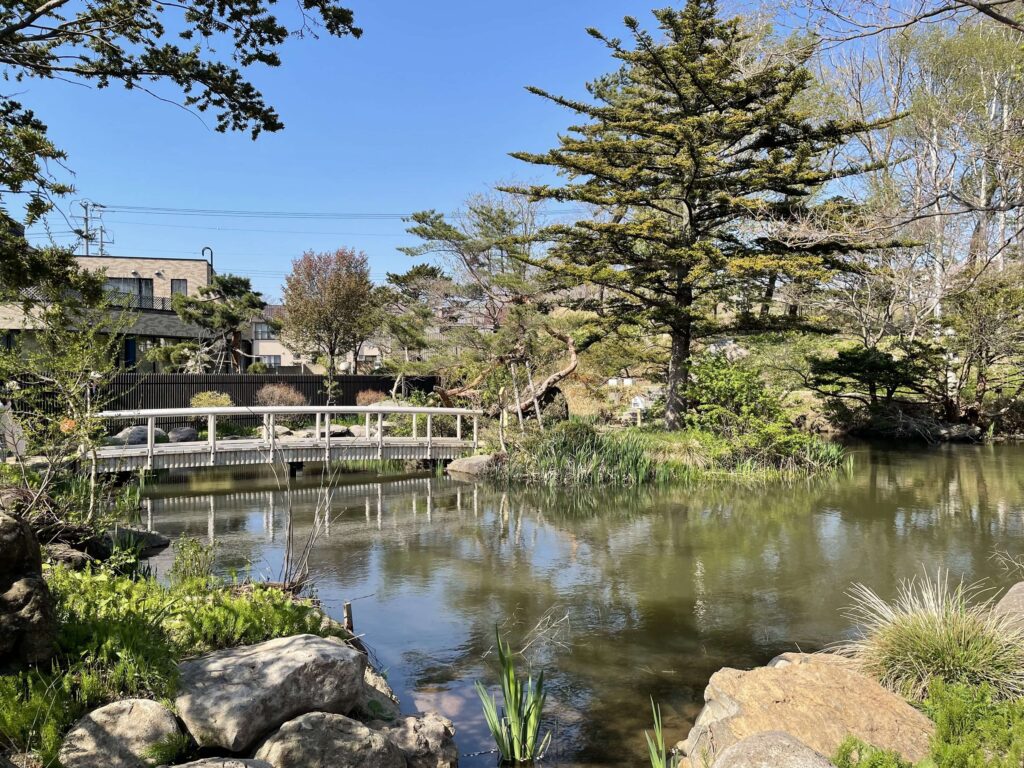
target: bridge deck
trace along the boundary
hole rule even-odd
[[[260,438],[240,439],[219,438],[213,448],[206,442],[161,443],[153,445],[108,446],[98,449],[98,471],[107,473],[148,469],[153,470],[300,462],[304,463],[364,460],[447,460],[457,458],[473,451],[473,440],[435,437],[428,442],[423,436],[418,438],[386,436],[379,442],[376,437],[365,438],[332,437],[329,444],[326,439],[304,438],[277,438],[272,445]]]

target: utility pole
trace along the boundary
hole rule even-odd
[[[90,204],[88,200],[80,202],[80,205],[84,212],[84,243],[85,255],[87,258],[90,254],[89,247],[91,237],[90,226],[90,214],[89,212]]]

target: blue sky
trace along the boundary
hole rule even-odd
[[[76,191],[61,206],[77,216],[82,197],[105,204],[244,210],[358,213],[405,213],[427,208],[449,211],[495,181],[543,179],[543,171],[507,157],[511,150],[546,150],[573,115],[524,91],[524,85],[537,85],[558,93],[582,95],[584,82],[614,67],[606,49],[584,32],[588,26],[623,35],[622,17],[632,13],[649,23],[652,0],[523,0],[513,3],[453,1],[427,3],[404,0],[352,0],[364,37],[289,42],[281,68],[254,70],[250,76],[281,115],[287,128],[253,142],[246,134],[219,134],[186,111],[143,94],[112,87],[103,91],[66,83],[28,83],[20,99],[50,125],[52,139],[68,152]],[[251,275],[256,287],[274,299],[291,260],[305,249],[328,250],[345,244],[367,252],[375,280],[412,263],[395,248],[411,242],[399,220],[311,221],[208,218],[106,212],[103,223],[114,240],[110,254],[189,257],[211,246],[218,271]],[[53,217],[52,230],[68,230],[64,220]]]

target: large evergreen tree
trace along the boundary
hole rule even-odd
[[[778,280],[810,277],[822,273],[830,258],[850,246],[844,238],[824,236],[789,238],[780,233],[786,225],[814,220],[824,205],[834,214],[842,206],[820,198],[822,187],[833,179],[856,172],[854,168],[826,168],[823,158],[855,133],[870,128],[862,123],[816,118],[810,95],[814,80],[806,65],[811,53],[809,45],[754,57],[740,19],[719,20],[715,0],[689,0],[683,10],[665,9],[654,12],[663,37],[657,40],[630,17],[624,20],[633,38],[631,46],[590,29],[621,63],[619,70],[587,85],[592,100],[567,99],[533,87],[531,92],[576,112],[585,119],[559,138],[559,147],[544,153],[513,153],[520,160],[557,169],[568,180],[562,185],[536,185],[516,189],[534,199],[590,204],[599,212],[591,218],[547,228],[551,247],[539,264],[568,280],[606,286],[604,312],[643,318],[672,341],[667,372],[667,421],[673,427],[682,422],[692,345],[709,328],[720,301],[756,279],[773,288]]]

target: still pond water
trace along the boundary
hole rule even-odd
[[[716,486],[621,491],[609,488],[569,493],[501,488],[434,477],[345,474],[334,483],[326,528],[314,545],[309,564],[320,600],[340,620],[343,602],[352,601],[356,631],[365,637],[407,711],[436,709],[455,721],[464,766],[494,766],[494,756],[471,756],[491,747],[472,685],[475,680],[496,681],[492,649],[496,625],[547,672],[554,764],[567,766],[642,765],[645,747],[642,730],[650,727],[650,696],[662,704],[669,743],[683,738],[697,713],[709,675],[723,666],[750,668],[785,650],[815,650],[848,634],[849,623],[842,614],[850,584],[859,581],[890,597],[900,580],[944,568],[954,578],[989,579],[993,587],[1006,588],[1010,580],[990,558],[995,550],[1024,554],[1024,446],[960,446],[930,449],[854,449],[853,470],[838,478],[789,486]],[[273,474],[206,474],[172,476],[146,489],[152,526],[173,537],[186,534],[218,542],[218,569],[274,578],[282,572],[289,493],[295,536],[301,550],[317,515],[321,478],[311,473],[294,480],[290,491],[279,490]],[[158,571],[169,567],[169,553],[155,561]]]

